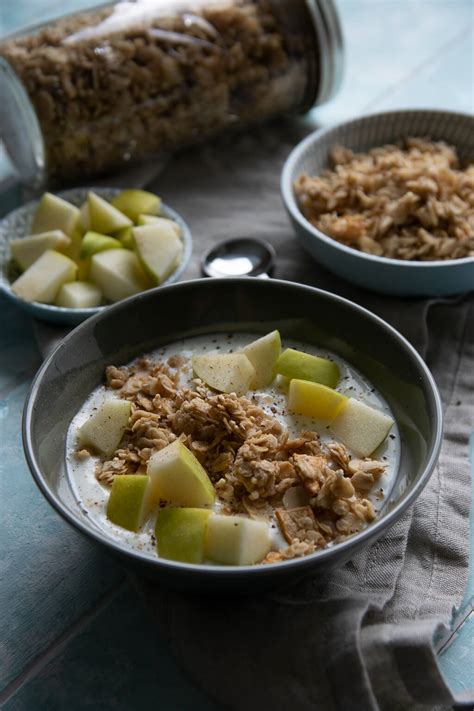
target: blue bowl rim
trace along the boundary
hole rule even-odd
[[[68,316],[75,316],[75,321],[81,321],[110,307],[111,304],[105,304],[100,306],[81,309],[75,309],[37,302],[26,302],[18,297],[12,290],[10,286],[0,281],[0,293],[3,293],[21,308],[38,317],[47,318],[47,315]],[[169,218],[177,221],[182,230],[183,238],[183,254],[179,265],[163,283],[151,288],[160,288],[164,285],[168,285],[178,280],[188,266],[192,253],[193,240],[191,230],[181,215],[162,201],[161,207]],[[77,186],[70,188],[52,193],[65,199],[71,192],[86,191],[94,191],[98,194],[113,193],[117,194],[127,188],[108,186]],[[9,212],[0,219],[0,228],[5,221],[19,212],[29,212],[38,204],[40,198],[35,198]]]
[[[389,528],[418,497],[428,482],[435,468],[442,444],[443,424],[442,404],[439,392],[430,370],[416,350],[405,337],[386,321],[358,304],[328,291],[290,281],[271,279],[259,283],[288,287],[322,295],[330,300],[352,308],[360,315],[373,321],[384,331],[396,338],[412,356],[425,376],[428,390],[428,396],[432,398],[435,415],[433,423],[433,443],[423,471],[410,493],[402,501],[398,501],[390,511],[357,534],[334,546],[317,551],[308,556],[267,565],[233,566],[194,565],[160,558],[153,559],[116,541],[104,538],[99,531],[87,526],[67,508],[51,490],[34,453],[35,449],[31,434],[31,426],[35,413],[35,401],[43,375],[66,346],[68,341],[86,328],[92,328],[109,313],[127,308],[129,303],[159,297],[160,289],[149,290],[120,301],[110,306],[107,310],[94,315],[71,331],[59,344],[39,369],[31,385],[24,404],[22,420],[22,440],[26,461],[37,486],[52,506],[68,523],[112,552],[148,566],[163,567],[169,570],[188,571],[196,575],[217,576],[234,576],[244,573],[270,577],[275,566],[288,568],[294,572],[305,571],[313,560],[330,560],[334,553],[353,550]],[[255,278],[237,277],[220,279],[196,279],[169,285],[162,288],[167,291],[193,289],[198,286],[207,289],[220,282],[233,283],[236,289],[245,288],[245,282],[256,282]]]
[[[298,206],[294,193],[291,177],[295,164],[313,145],[334,131],[344,127],[372,121],[383,117],[400,116],[407,114],[431,115],[436,116],[444,115],[455,119],[472,119],[474,131],[474,117],[464,113],[439,110],[407,109],[365,114],[348,120],[342,121],[322,129],[317,129],[308,135],[293,148],[286,160],[281,173],[280,187],[284,204],[293,219],[306,231],[329,246],[344,253],[349,256],[372,262],[376,265],[390,265],[402,268],[413,269],[451,267],[469,264],[474,264],[474,256],[455,259],[426,261],[408,261],[368,254],[347,246],[330,237],[311,224],[304,216]]]

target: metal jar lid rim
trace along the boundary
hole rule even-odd
[[[318,56],[314,56],[314,62],[309,71],[312,75],[308,95],[303,110],[308,110],[312,107],[326,102],[336,94],[342,82],[344,63],[344,45],[342,32],[338,14],[334,4],[333,0],[305,0],[306,5],[311,19],[315,42],[318,49]]]
[[[0,94],[2,98],[2,104],[0,108],[0,134],[11,162],[23,183],[33,187],[39,187],[43,182],[45,171],[45,147],[38,119],[25,89],[10,65],[4,58],[0,56]]]

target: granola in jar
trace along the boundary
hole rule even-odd
[[[330,96],[337,82],[332,66],[339,53],[335,47],[327,57],[320,51],[319,34],[327,32],[334,45],[340,43],[337,15],[329,2],[321,10],[319,0],[283,2],[276,0],[194,0],[174,2],[170,0],[143,0],[136,2],[124,2],[66,17],[30,33],[9,38],[0,43],[0,54],[13,70],[35,111],[42,137],[48,176],[54,181],[75,179],[109,171],[123,163],[204,139],[228,128],[245,126],[285,112],[304,110]],[[316,19],[313,4],[319,13],[328,14],[331,23]]]

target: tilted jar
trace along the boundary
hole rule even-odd
[[[72,182],[111,171],[138,160],[202,140],[227,128],[247,126],[280,114],[302,112],[329,99],[338,88],[342,69],[342,42],[337,13],[331,0],[141,0],[116,3],[77,13],[6,38],[0,42],[0,130],[10,156],[24,182],[31,184]]]

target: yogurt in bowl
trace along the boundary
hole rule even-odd
[[[79,505],[105,535],[152,559],[157,556],[200,565],[276,563],[311,554],[353,536],[376,519],[395,481],[400,457],[400,435],[395,419],[383,395],[355,368],[335,353],[287,338],[282,357],[275,350],[272,362],[267,364],[269,376],[241,394],[217,391],[198,378],[200,358],[212,364],[233,353],[245,358],[251,344],[264,344],[273,338],[279,345],[280,337],[276,331],[254,342],[252,333],[216,333],[173,342],[131,362],[125,368],[107,367],[105,384],[93,391],[70,424],[67,440],[67,474]],[[382,440],[373,452],[366,449],[347,433],[341,436],[337,425],[343,415],[320,418],[299,412],[307,409],[292,398],[293,382],[309,385],[311,409],[321,384],[284,377],[281,371],[307,375],[312,364],[326,366],[337,374],[337,388],[321,387],[322,395],[339,397],[343,405],[360,403],[387,427],[368,448]],[[187,494],[170,502],[161,494],[143,509],[143,502],[156,476],[156,459],[179,442],[195,457],[214,494],[208,501],[195,500],[193,509],[185,506]],[[104,454],[102,441],[97,438],[98,418],[109,402],[130,403],[130,415],[115,449]],[[173,479],[182,478],[184,488],[188,474],[177,462]],[[176,518],[176,524],[164,527],[161,522],[166,516]],[[207,519],[189,533],[190,521]],[[235,529],[235,542],[225,529],[232,524]],[[232,357],[226,361],[227,374],[232,366]],[[135,504],[136,516],[128,516]]]

